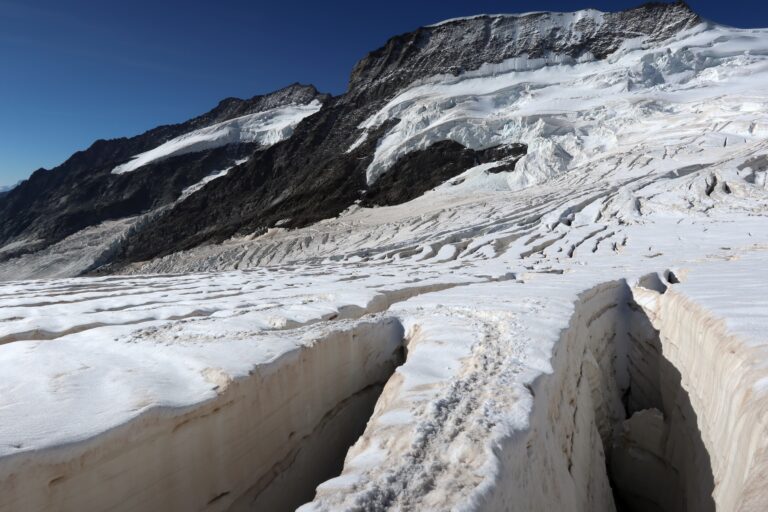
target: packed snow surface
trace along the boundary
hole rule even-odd
[[[135,265],[126,276],[5,282],[0,291],[0,510],[44,510],[48,499],[75,509],[78,497],[119,504],[139,491],[145,503],[168,503],[139,464],[126,469],[133,477],[111,480],[86,462],[110,447],[150,446],[140,432],[181,432],[180,457],[210,438],[238,448],[236,422],[226,415],[230,403],[252,403],[245,417],[266,418],[275,411],[296,422],[311,403],[291,402],[288,412],[268,400],[231,402],[228,388],[265,385],[285,371],[284,391],[298,397],[296,358],[319,364],[312,391],[334,390],[349,374],[350,346],[312,357],[330,342],[312,330],[348,330],[360,318],[401,324],[408,357],[389,379],[363,434],[347,454],[341,475],[319,485],[315,499],[301,511],[372,510],[613,510],[606,474],[595,472],[603,455],[587,386],[600,379],[597,349],[586,334],[617,335],[605,312],[619,319],[634,314],[615,305],[631,296],[662,337],[689,390],[716,485],[711,495],[720,510],[765,510],[765,420],[768,403],[768,299],[764,293],[768,243],[768,31],[703,26],[654,47],[636,40],[606,61],[515,60],[456,77],[439,76],[401,92],[361,126],[363,132],[394,118],[401,119],[380,142],[368,176],[373,181],[399,156],[447,137],[476,148],[525,141],[530,151],[513,172],[491,173],[492,165],[478,166],[404,205],[372,209],[352,208],[339,217],[302,229],[238,238]],[[175,480],[215,464],[215,477],[195,481],[193,488],[206,496],[193,508],[237,509],[240,490],[256,483],[217,473],[228,464],[205,456],[187,467],[152,468],[152,478]],[[623,424],[628,429],[658,420],[660,413],[651,409]],[[359,342],[392,350],[393,338],[356,335]],[[88,468],[88,495],[72,481]],[[189,424],[202,426],[198,437],[183,433]],[[372,348],[360,360],[380,360]],[[111,495],[98,494],[108,480]]]
[[[152,150],[136,155],[128,162],[115,167],[112,171],[115,175],[134,171],[150,163],[159,161],[178,155],[212,149],[234,143],[253,142],[266,146],[272,145],[289,137],[293,132],[293,128],[304,118],[317,112],[322,106],[320,101],[315,100],[305,105],[290,105],[246,115],[193,131],[170,140]]]

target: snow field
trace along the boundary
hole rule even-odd
[[[348,451],[344,473],[320,486],[314,502],[302,507],[301,511],[414,509],[441,510],[615,510],[614,491],[661,510],[761,510],[767,499],[760,489],[764,482],[765,451],[760,448],[765,430],[764,409],[765,357],[755,355],[755,344],[764,352],[765,336],[750,329],[729,330],[722,314],[732,292],[758,302],[745,316],[754,325],[764,325],[767,310],[749,276],[765,256],[757,252],[736,262],[706,263],[686,269],[683,284],[666,272],[631,280],[617,279],[573,295],[586,282],[553,275],[538,275],[534,283],[507,282],[501,285],[472,285],[472,309],[460,295],[471,291],[461,287],[434,296],[424,295],[396,305],[393,312],[406,319],[408,358],[386,385],[363,437]],[[712,288],[708,276],[714,269],[729,288]],[[714,307],[705,310],[697,299]]]
[[[150,163],[159,161],[178,155],[212,149],[234,143],[255,142],[265,146],[272,145],[289,137],[293,132],[293,128],[304,118],[317,112],[323,106],[317,99],[306,105],[291,105],[246,115],[199,129],[172,139],[153,149],[135,156],[128,162],[115,167],[112,174],[121,174],[134,171]]]

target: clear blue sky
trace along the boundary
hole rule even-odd
[[[443,19],[472,14],[545,10],[568,11],[589,7],[617,11],[643,2],[620,0],[461,0],[312,1],[298,0],[269,1],[225,0],[133,0],[125,3],[106,0],[0,0],[0,186],[15,183],[40,167],[53,167],[96,139],[135,135],[160,124],[180,122],[210,109],[221,99],[230,96],[247,97],[270,91],[296,81],[315,84],[320,90],[337,94],[344,91],[351,66],[367,52],[380,46],[388,37]],[[706,18],[740,27],[768,26],[768,2],[753,0],[692,0],[688,3]]]

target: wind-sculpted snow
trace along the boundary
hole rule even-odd
[[[288,105],[261,112],[250,114],[193,131],[172,139],[149,151],[133,156],[131,160],[114,168],[112,174],[120,174],[134,171],[150,163],[160,161],[174,156],[207,150],[227,145],[247,142],[256,143],[262,146],[270,146],[292,135],[294,126],[304,118],[317,112],[323,106],[320,101],[314,100],[306,105]]]
[[[351,207],[341,215],[294,231],[281,227],[171,254],[122,269],[127,275],[4,282],[0,292],[0,510],[80,510],[89,505],[118,510],[165,509],[204,510],[290,509],[308,500],[302,511],[372,510],[616,510],[616,500],[631,500],[638,509],[758,511],[766,509],[768,378],[768,301],[763,290],[768,248],[768,33],[701,25],[663,43],[632,41],[602,62],[511,61],[456,76],[436,76],[399,93],[360,126],[363,132],[387,126],[369,170],[374,180],[397,157],[447,138],[477,149],[510,142],[528,143],[528,153],[510,170],[498,162],[481,163],[406,204],[376,208]],[[85,235],[67,244],[90,244]]]

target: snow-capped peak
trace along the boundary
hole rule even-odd
[[[402,89],[377,112],[360,125],[362,140],[373,130],[387,122],[398,121],[378,143],[375,155],[367,171],[367,182],[370,186],[401,157],[413,151],[422,150],[441,140],[452,140],[475,150],[511,143],[526,143],[529,151],[509,177],[509,187],[515,189],[552,178],[594,154],[609,149],[629,118],[638,115],[631,106],[643,100],[673,105],[682,98],[705,97],[716,98],[744,86],[742,77],[748,72],[753,84],[765,79],[764,65],[768,46],[765,30],[740,30],[712,24],[699,23],[658,42],[646,33],[628,38],[605,60],[588,53],[576,58],[561,53],[525,54],[497,63],[485,63],[475,70],[455,74],[445,73],[423,78]],[[593,24],[601,23],[598,11],[581,11],[572,15]],[[540,23],[558,16],[547,13],[539,17],[538,33],[547,33]],[[494,176],[493,186],[497,188],[499,178]]]
[[[499,63],[515,57],[526,56],[536,58],[552,55],[576,59],[588,56],[599,59],[609,56],[621,47],[626,40],[641,37],[656,42],[665,40],[682,31],[700,24],[703,20],[684,3],[678,2],[673,4],[652,3],[622,12],[602,12],[590,9],[568,13],[538,12],[515,15],[482,15],[449,20],[392,38],[381,48],[371,53],[359,62],[355,68],[350,82],[350,91],[378,97],[386,97],[415,81],[431,75],[443,73],[457,74],[476,69],[486,63]]]

